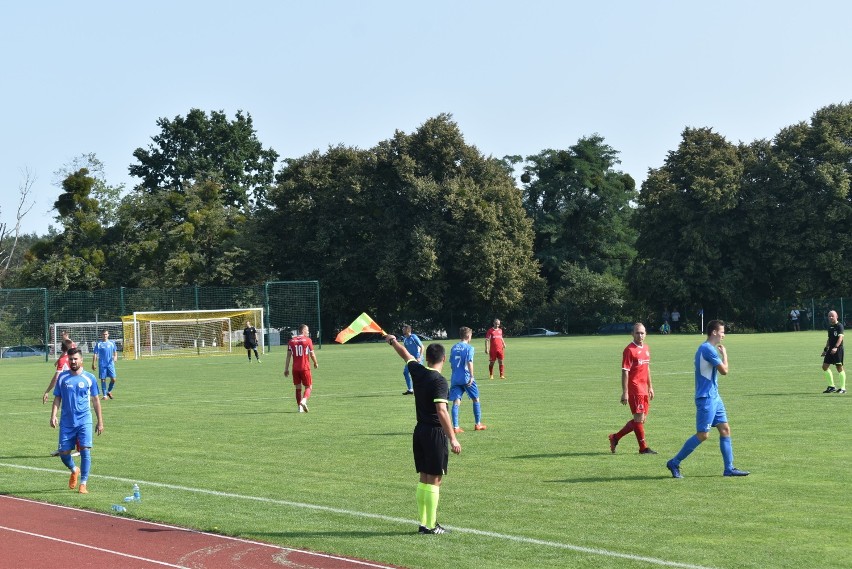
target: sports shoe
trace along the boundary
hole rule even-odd
[[[77,486],[80,474],[80,467],[75,467],[72,472],[70,476],[68,485],[70,489],[75,490]]]
[[[674,465],[674,459],[670,459],[666,464],[666,466],[670,471],[673,478],[683,478],[683,477],[680,471],[679,465]]]
[[[435,528],[431,529],[421,525],[418,531],[421,534],[439,534],[450,533],[450,530],[444,528],[438,524],[436,524]]]
[[[259,359],[254,360],[257,362],[255,363],[261,363],[261,360]]]
[[[829,386],[821,393],[833,393],[838,390],[833,386]]]
[[[114,399],[114,398],[111,392],[108,392],[106,397],[111,400]]]
[[[81,494],[88,494],[87,485],[86,483],[81,483],[78,491]]]
[[[748,476],[750,473],[747,471],[740,470],[735,468],[730,469],[732,470],[728,470],[724,471],[723,475],[726,476]]]
[[[402,395],[410,395],[414,393],[413,390],[407,390],[403,392]]]
[[[56,450],[50,453],[51,458],[52,457],[54,457],[59,456],[60,452],[59,450]]]
[[[618,442],[615,438],[615,434],[609,434],[608,436],[610,444],[610,447],[611,453],[615,454],[616,452],[616,447],[618,443]]]
[[[102,400],[107,400],[108,398],[105,394],[102,398]]]
[[[475,431],[479,431],[486,430],[487,428],[487,426],[483,424],[476,424],[475,427]]]
[[[305,413],[309,412],[309,410],[307,404],[307,399],[302,399],[302,400],[300,403],[300,408],[304,410]]]
[[[454,427],[453,429],[454,433],[462,433],[465,431],[459,427]]]
[[[504,380],[507,378],[503,375],[502,374],[499,378],[499,379]]]
[[[657,455],[658,453],[649,447],[646,447],[646,448],[639,451],[639,454]]]
[[[494,378],[493,374],[489,376],[489,379],[491,380],[495,379]]]
[[[846,393],[846,389],[837,389],[835,392],[835,393],[840,394],[844,394]]]
[[[303,413],[304,411],[301,405],[302,404],[299,404],[298,409],[298,413]]]
[[[78,451],[73,451],[70,456],[75,457],[80,456],[80,452]]]

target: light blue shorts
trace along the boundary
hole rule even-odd
[[[719,424],[728,422],[725,406],[721,398],[717,397],[703,397],[695,400],[696,406],[696,432],[709,432],[712,428]]]
[[[111,363],[107,366],[99,366],[99,379],[106,379],[108,378],[115,379],[116,375],[114,363]]]
[[[88,422],[76,427],[60,427],[58,447],[59,451],[68,451],[73,450],[78,446],[91,448],[93,443],[92,430],[92,424]]]
[[[475,380],[469,385],[457,385],[455,384],[450,387],[449,395],[449,399],[451,402],[461,398],[466,393],[471,400],[480,398],[479,397],[478,387]]]

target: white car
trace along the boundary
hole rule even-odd
[[[43,350],[29,346],[21,346],[3,347],[0,357],[5,358],[14,358],[36,356],[45,357],[46,352]]]
[[[521,336],[537,337],[552,336],[556,336],[560,333],[543,328],[530,328],[518,335]]]

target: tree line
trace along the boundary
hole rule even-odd
[[[399,131],[367,150],[340,144],[297,158],[283,158],[259,141],[250,114],[192,110],[185,116],[158,119],[159,134],[134,152],[129,171],[140,182],[129,191],[110,185],[96,156],[86,154],[65,167],[55,205],[58,228],[37,239],[24,239],[25,251],[5,274],[2,286],[81,290],[119,287],[232,286],[274,280],[319,280],[324,326],[330,332],[364,310],[386,322],[413,322],[419,330],[454,329],[461,324],[484,326],[496,316],[514,329],[542,325],[566,332],[587,332],[606,322],[639,319],[652,321],[666,307],[751,323],[759,303],[816,296],[836,296],[849,289],[852,215],[852,104],[836,104],[819,109],[808,121],[783,128],[774,138],[733,144],[710,128],[684,128],[680,142],[648,176],[640,190],[631,176],[618,170],[619,152],[594,133],[566,149],[546,149],[533,156],[488,157],[469,143],[448,113],[428,119],[411,134]]]

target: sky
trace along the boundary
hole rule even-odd
[[[649,168],[662,167],[668,152],[676,150],[684,127],[709,127],[733,143],[773,138],[783,127],[805,121],[823,106],[852,102],[852,3],[839,0],[720,0],[705,2],[636,0],[584,1],[431,0],[425,3],[400,0],[240,0],[149,0],[145,2],[43,0],[39,2],[4,2],[0,33],[0,122],[0,224],[14,225],[20,187],[30,178],[32,207],[20,226],[25,233],[44,234],[55,221],[52,206],[61,190],[55,173],[83,154],[94,153],[105,166],[106,182],[131,188],[139,182],[128,174],[135,148],[147,148],[158,133],[157,119],[184,116],[193,108],[224,112],[232,119],[239,109],[251,115],[261,144],[288,159],[340,144],[367,149],[401,131],[410,133],[439,113],[450,113],[466,139],[486,156],[533,155],[547,149],[567,149],[583,137],[598,134],[621,155],[618,168],[643,183]]]

